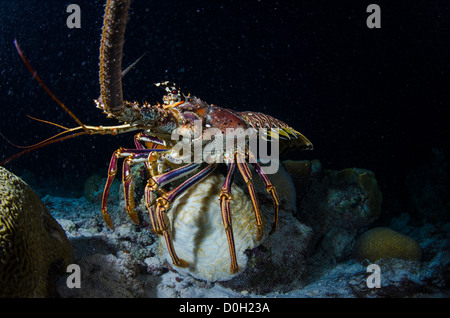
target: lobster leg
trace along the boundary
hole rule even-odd
[[[164,149],[165,143],[158,138],[144,133],[139,133],[134,136],[134,142],[137,149]],[[145,166],[150,175],[152,176],[156,175],[156,164],[159,159],[153,156],[145,163]],[[165,170],[163,166],[161,170]]]
[[[245,156],[241,152],[237,152],[235,156],[238,168],[246,184],[250,195],[254,210],[255,214],[256,222],[258,229],[257,240],[260,241],[263,235],[263,224],[255,190],[253,184],[251,172],[245,160]]]
[[[146,153],[142,154],[133,154],[125,158],[123,162],[123,166],[122,170],[123,174],[122,178],[123,184],[125,204],[127,213],[129,217],[135,224],[139,224],[138,216],[135,210],[134,195],[134,187],[132,183],[133,179],[132,178],[131,166],[137,163],[142,162],[148,163],[148,157]]]
[[[135,143],[137,149],[164,149],[166,144],[157,137],[148,135],[144,133],[140,133],[134,136],[134,145]],[[145,163],[145,166],[152,177],[156,174],[155,164],[157,160],[156,158],[152,158],[155,160],[149,160],[149,161]]]
[[[107,211],[107,201],[109,194],[109,190],[117,172],[117,162],[120,150],[116,150],[113,154],[110,161],[108,171],[108,175],[104,190],[103,192],[101,209],[102,215],[105,222],[110,229],[113,229],[114,227],[113,223],[109,214]]]
[[[117,162],[119,158],[131,157],[127,159],[129,159],[132,161],[131,155],[137,155],[141,159],[146,156],[150,153],[154,151],[168,151],[164,149],[126,149],[120,148],[114,152],[111,158],[108,170],[108,175],[104,190],[103,192],[101,209],[103,217],[108,227],[112,229],[114,228],[113,222],[107,210],[107,202],[110,188],[117,172]],[[130,163],[126,164],[124,162],[123,176],[124,174],[124,189],[127,193],[131,187],[131,182]],[[127,210],[128,211],[129,202],[126,202]],[[127,194],[125,194],[125,199],[127,199]]]
[[[173,264],[180,267],[186,267],[190,265],[187,262],[179,258],[176,253],[173,244],[173,240],[171,235],[171,231],[169,227],[170,222],[166,214],[170,207],[170,205],[177,197],[183,193],[189,188],[198,182],[202,180],[212,172],[216,168],[217,164],[211,164],[172,190],[156,200],[156,214],[158,230],[162,233],[165,239],[166,245],[170,255],[172,259]]]
[[[238,272],[238,266],[236,256],[235,245],[232,227],[232,220],[230,206],[230,201],[232,200],[231,191],[231,186],[235,171],[237,165],[233,162],[229,164],[227,175],[223,186],[219,196],[219,200],[221,209],[223,222],[225,230],[227,236],[228,244],[230,252],[231,262],[230,270],[232,274]]]
[[[274,218],[272,228],[269,234],[270,235],[274,233],[277,227],[278,219],[279,205],[279,201],[277,193],[275,187],[267,176],[262,170],[261,166],[255,161],[255,162],[251,164],[253,165],[255,169],[263,181],[266,187],[267,192],[271,195],[274,205]]]
[[[156,234],[162,235],[162,233],[159,229],[155,213],[154,205],[156,201],[158,192],[162,186],[177,179],[186,175],[199,168],[200,164],[196,163],[192,163],[185,166],[181,167],[160,175],[156,176],[150,178],[145,188],[145,201],[149,214],[150,219],[153,229]]]

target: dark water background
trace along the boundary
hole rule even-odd
[[[173,80],[186,90],[210,103],[240,111],[249,110],[264,112],[286,122],[306,135],[315,145],[313,152],[292,153],[291,159],[319,159],[327,170],[356,167],[374,170],[384,196],[385,213],[402,213],[392,207],[394,201],[407,202],[409,195],[405,187],[406,175],[434,158],[432,148],[441,148],[448,157],[449,148],[450,56],[450,3],[444,1],[376,1],[381,8],[381,29],[368,29],[366,7],[374,1],[267,1],[247,0],[208,1],[204,0],[152,1],[134,0],[132,6],[124,50],[124,65],[128,65],[144,53],[149,52],[124,81],[125,99],[156,102],[161,100],[163,92],[151,84],[165,80]],[[13,41],[16,37],[30,62],[47,85],[84,123],[92,125],[115,125],[116,121],[105,118],[92,101],[99,96],[98,73],[98,52],[103,12],[103,1],[73,1],[81,6],[81,29],[69,29],[66,25],[68,1],[48,0],[44,1],[2,0],[0,4],[0,132],[17,145],[33,144],[58,132],[57,128],[27,119],[26,114],[71,127],[77,126],[35,82],[15,51]],[[30,170],[43,182],[52,182],[69,189],[82,189],[84,178],[102,168],[105,174],[112,152],[119,147],[133,147],[132,135],[119,136],[86,136],[50,146],[18,159],[6,167],[13,171]],[[0,161],[17,152],[16,148],[0,139]]]

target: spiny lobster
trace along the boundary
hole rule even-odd
[[[184,267],[190,264],[178,257],[173,245],[171,230],[167,214],[173,201],[190,187],[201,181],[216,169],[219,161],[210,163],[200,162],[185,163],[175,157],[174,151],[175,141],[171,137],[171,132],[177,128],[194,135],[194,122],[200,121],[202,135],[208,128],[215,128],[224,133],[228,128],[272,129],[265,137],[272,140],[283,140],[288,147],[299,149],[312,149],[312,144],[306,137],[286,124],[270,116],[256,112],[239,112],[208,104],[196,97],[184,94],[177,85],[171,82],[163,82],[155,85],[165,88],[167,93],[163,98],[164,103],[155,105],[124,101],[122,91],[122,77],[131,67],[122,72],[122,53],[130,0],[108,0],[105,8],[100,49],[100,69],[99,74],[101,94],[95,104],[109,117],[115,118],[124,124],[113,126],[92,126],[84,125],[47,87],[32,68],[16,41],[15,46],[20,56],[37,81],[47,92],[80,126],[73,128],[64,128],[65,131],[39,143],[28,149],[9,158],[0,164],[4,164],[25,153],[52,143],[87,134],[120,134],[135,131],[143,131],[134,136],[135,149],[120,148],[114,152],[110,161],[107,180],[103,193],[101,211],[104,219],[109,228],[113,229],[113,222],[107,209],[107,201],[110,188],[117,172],[118,159],[123,158],[122,179],[127,213],[133,222],[139,223],[138,216],[135,210],[131,168],[134,164],[143,163],[150,175],[144,192],[145,200],[153,230],[158,234],[164,236],[166,244],[174,265]],[[279,200],[275,188],[256,159],[256,155],[249,150],[243,151],[237,146],[223,154],[227,168],[226,177],[219,196],[223,222],[228,242],[231,261],[230,271],[235,274],[238,270],[232,226],[230,206],[232,181],[237,168],[246,183],[254,209],[258,235],[257,239],[261,241],[263,234],[263,224],[248,162],[252,165],[262,180],[273,201],[274,207],[274,216],[271,234],[276,230],[278,218]],[[183,177],[188,178],[170,191],[163,191],[163,187]]]

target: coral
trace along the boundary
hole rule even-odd
[[[324,170],[322,174],[309,179],[308,188],[301,201],[300,212],[298,216],[299,220],[313,227],[317,236],[321,236],[333,228],[341,228],[347,230],[356,230],[371,223],[379,217],[381,213],[382,196],[374,175],[371,171],[363,169],[353,168],[349,168],[338,171],[330,170]]]
[[[328,171],[328,176],[332,185],[344,185],[357,184],[365,194],[363,210],[366,214],[367,218],[372,221],[379,217],[381,213],[382,196],[377,183],[374,173],[368,170],[355,168],[349,168],[338,171]]]
[[[378,227],[364,233],[360,236],[355,244],[353,252],[353,257],[361,261],[366,259],[372,262],[375,262],[384,258],[395,258],[409,260],[420,260],[422,252],[420,246],[414,239],[395,231],[385,227]]]
[[[171,222],[175,250],[180,258],[184,259],[190,264],[190,268],[174,268],[181,273],[188,273],[197,278],[208,281],[227,280],[234,276],[229,272],[231,264],[229,250],[218,199],[224,177],[220,175],[210,175],[206,179],[189,189],[174,202],[168,216]],[[232,223],[238,263],[241,271],[245,269],[247,262],[247,257],[243,252],[260,244],[256,239],[257,230],[253,208],[250,200],[239,187],[233,184],[231,205],[232,217]],[[171,259],[167,251],[164,239],[161,239],[161,255],[172,265]]]
[[[319,160],[309,160],[295,161],[287,160],[282,163],[292,177],[297,193],[297,202],[298,210],[295,216],[302,223],[313,228],[315,249],[309,259],[314,266],[321,266],[320,264],[332,264],[344,260],[351,255],[352,250],[356,236],[362,227],[369,225],[381,215],[382,196],[377,183],[374,173],[368,170],[356,168],[349,168],[338,171],[334,170],[323,169]]]
[[[72,260],[72,247],[60,225],[55,221],[36,193],[22,180],[2,167],[0,169],[0,297],[44,297],[52,295],[52,281],[56,272],[65,270]]]

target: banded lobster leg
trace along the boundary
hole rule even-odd
[[[144,133],[140,133],[134,136],[134,142],[137,149],[165,149],[165,143],[157,137],[153,136]],[[165,171],[164,158],[153,156],[149,155],[149,161],[145,162],[145,166],[150,176],[154,176],[162,173]]]
[[[220,193],[219,198],[222,214],[223,221],[227,237],[230,253],[231,260],[230,273],[236,273],[239,268],[237,263],[234,238],[233,236],[231,210],[230,209],[230,201],[232,200],[231,191],[231,186],[234,174],[237,166],[247,185],[251,198],[255,214],[256,221],[258,229],[257,239],[261,241],[262,235],[262,220],[254,188],[250,169],[245,161],[242,161],[244,158],[243,154],[236,153],[236,163],[231,162],[228,167],[228,172],[224,184]],[[274,221],[269,235],[273,234],[277,227],[279,206],[279,200],[275,188],[263,171],[261,167],[256,161],[252,164],[264,183],[268,192],[272,197],[274,204]],[[248,155],[252,157],[252,153]]]
[[[265,173],[264,173],[262,168],[258,163],[256,159],[252,153],[249,153],[250,161],[250,162],[257,172],[261,178],[265,186],[267,191],[272,198],[272,199],[274,206],[274,217],[271,232],[270,230],[269,235],[273,234],[276,231],[278,222],[279,204],[279,200],[275,187]]]
[[[190,265],[184,260],[179,258],[176,254],[171,233],[171,229],[169,227],[169,220],[166,214],[170,207],[170,206],[175,199],[189,188],[202,180],[210,174],[217,166],[217,164],[209,164],[208,166],[175,188],[157,199],[156,200],[156,212],[155,210],[157,230],[159,232],[164,236],[167,248],[172,259],[173,264],[180,267],[187,267]],[[172,170],[169,174],[174,172]]]
[[[236,256],[235,244],[234,239],[232,227],[232,221],[230,205],[230,201],[232,200],[231,191],[231,186],[236,168],[236,164],[233,162],[231,162],[228,167],[227,175],[223,186],[219,196],[219,200],[221,209],[223,222],[225,229],[230,253],[231,261],[230,271],[234,274],[234,273],[238,272],[238,266]]]
[[[275,187],[267,176],[262,170],[261,166],[256,162],[252,163],[251,163],[261,178],[266,187],[267,192],[271,195],[273,203],[274,203],[274,218],[271,231],[270,230],[269,235],[273,234],[276,231],[277,227],[278,220],[279,206],[279,200]]]
[[[149,162],[149,156],[154,152],[164,152],[168,149],[128,149],[120,148],[114,152],[111,158],[108,170],[108,175],[104,190],[103,192],[101,209],[103,217],[108,227],[112,229],[114,228],[114,224],[107,210],[107,202],[111,186],[117,172],[117,162],[119,158],[125,158],[122,171],[123,173],[123,183],[126,207],[128,215],[133,222],[137,224],[139,223],[137,214],[134,210],[134,199],[133,194],[131,166],[136,163],[141,162]]]
[[[145,201],[149,214],[153,230],[157,235],[162,235],[162,232],[159,231],[159,227],[156,218],[154,205],[156,201],[159,196],[159,192],[162,192],[161,187],[169,183],[187,175],[198,169],[201,165],[198,163],[192,163],[173,170],[156,176],[154,176],[149,179],[145,188]]]
[[[258,229],[257,240],[260,241],[263,235],[263,224],[258,202],[256,194],[253,183],[252,176],[251,172],[245,160],[245,154],[241,152],[236,152],[235,157],[236,162],[239,170],[247,186],[250,195],[254,210],[255,214],[256,224]]]

